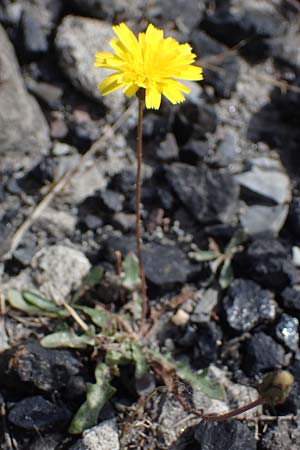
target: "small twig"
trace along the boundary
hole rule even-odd
[[[51,295],[55,304],[58,305],[62,305],[84,332],[86,332],[89,330],[89,326],[85,323],[71,305],[67,304],[60,296],[52,287],[50,290],[51,291]]]
[[[102,136],[97,141],[93,143],[89,150],[80,157],[76,165],[67,170],[59,180],[52,185],[46,195],[42,199],[34,208],[30,215],[25,220],[12,236],[8,245],[9,249],[2,255],[2,259],[5,260],[9,259],[22,240],[23,236],[30,228],[33,223],[53,200],[57,194],[65,188],[71,180],[74,175],[78,172],[85,162],[88,159],[97,151],[103,148],[116,130],[121,126],[135,105],[134,101],[130,106],[112,126],[105,128]]]
[[[64,307],[78,324],[82,329],[85,333],[86,332],[89,330],[89,326],[83,321],[79,315],[74,309],[72,306],[63,301],[62,304]]]

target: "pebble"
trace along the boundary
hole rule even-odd
[[[191,321],[194,323],[206,322],[210,321],[211,315],[213,310],[216,306],[218,302],[218,298],[219,294],[217,289],[210,288],[203,292],[198,294],[196,298],[198,300],[191,316]]]
[[[108,42],[115,36],[110,23],[85,17],[68,15],[64,17],[58,28],[55,40],[55,44],[60,64],[65,74],[70,80],[74,87],[78,89],[89,97],[105,105],[106,107],[115,118],[119,117],[124,108],[125,97],[121,90],[115,91],[111,95],[103,97],[96,86],[110,73],[105,69],[100,69],[93,66],[96,52],[112,52]]]
[[[46,349],[41,346],[38,341],[31,339],[13,347],[0,354],[0,384],[13,392],[25,392],[38,393],[42,392],[50,394],[56,391],[63,391],[67,386],[71,379],[79,373],[80,364],[77,358],[68,350],[52,349]]]
[[[66,300],[71,291],[79,287],[82,278],[87,274],[91,267],[90,263],[83,253],[78,250],[58,244],[58,245],[47,246],[43,250],[36,258],[34,262],[33,277],[42,292],[51,299],[53,295],[59,295],[59,300]]]
[[[173,131],[180,146],[183,145],[190,139],[202,140],[206,138],[206,133],[215,133],[218,123],[218,117],[214,107],[198,97],[197,99],[189,100],[179,105],[173,124]]]
[[[205,267],[199,264],[191,264],[183,251],[175,245],[150,242],[143,244],[142,253],[144,267],[146,278],[149,282],[157,287],[165,289],[174,287],[185,282],[190,278],[196,276],[200,278],[208,276],[205,270]],[[130,252],[136,252],[136,244],[134,236],[124,236],[120,237],[114,236],[110,236],[105,242],[105,256],[109,262],[115,262],[115,251],[119,250],[123,257]]]
[[[236,256],[234,260],[234,267],[238,273],[243,273],[245,277],[253,280],[260,284],[264,287],[280,291],[286,287],[299,281],[299,273],[293,264],[289,255],[288,250],[279,240],[271,238],[260,238],[254,240],[242,254]]]
[[[32,397],[28,397],[16,403],[10,410],[8,414],[8,421],[12,424],[24,430],[33,431],[39,430],[42,431],[54,429],[56,430],[65,428],[71,418],[71,413],[64,404],[57,405],[45,399],[41,396],[34,396]]]
[[[91,429],[84,431],[82,439],[74,445],[70,447],[70,450],[120,450],[119,435],[117,425],[114,419],[104,421]]]
[[[199,30],[194,30],[191,34],[191,42],[196,54],[201,55],[201,57],[210,57],[213,63],[219,70],[209,70],[209,68],[204,68],[204,79],[201,83],[213,86],[217,97],[226,98],[230,98],[233,92],[235,91],[239,76],[240,69],[240,65],[237,57],[228,51],[227,47],[226,47],[219,42],[208,35],[204,32]],[[213,59],[213,55],[221,55],[219,54],[225,55],[221,58],[217,57]]]
[[[237,420],[230,420],[218,423],[210,422],[204,422],[197,426],[195,430],[194,436],[196,443],[192,450],[223,450],[228,449],[237,450],[239,449],[256,450],[257,447],[254,430],[250,430],[247,425]]]
[[[299,419],[296,419],[292,428],[289,421],[279,421],[275,427],[270,428],[262,438],[263,448],[266,450],[298,450],[300,447],[300,423]]]
[[[243,228],[248,235],[254,237],[268,236],[275,237],[278,235],[285,223],[288,214],[289,208],[287,204],[273,206],[253,205],[248,205],[244,203],[241,207],[240,214],[240,221]]]
[[[46,34],[43,29],[42,25],[29,11],[25,9],[21,17],[20,24],[23,39],[22,41],[23,47],[25,51],[30,58],[36,58],[40,56],[48,51],[48,42]]]
[[[230,132],[228,132],[223,139],[218,142],[213,156],[208,163],[214,167],[220,168],[224,167],[228,167],[231,163],[237,162],[239,151],[237,140],[237,134]]]
[[[250,8],[245,7],[243,12],[239,14],[234,14],[222,11],[214,15],[207,15],[206,19],[202,22],[202,28],[212,36],[229,46],[232,47],[243,41],[249,41],[242,47],[242,54],[250,59],[254,62],[270,56],[272,50],[272,46],[269,38],[282,34],[285,28],[285,23],[282,16],[281,17],[273,5],[267,4],[266,7],[257,7],[254,5]]]
[[[242,366],[244,371],[247,375],[252,377],[261,373],[281,368],[285,363],[285,353],[284,348],[271,337],[263,332],[258,332],[246,341],[242,347],[242,354],[243,362]]]
[[[289,177],[283,172],[283,168],[279,162],[266,159],[262,157],[261,158],[257,158],[250,161],[251,169],[235,176],[242,189],[242,192],[247,200],[247,195],[252,200],[259,200],[272,202],[276,204],[281,204],[288,203],[291,199],[291,187]]]
[[[179,155],[181,162],[189,164],[196,165],[204,161],[208,157],[209,151],[209,147],[207,142],[200,140],[190,139],[186,144],[181,147]]]
[[[275,319],[276,311],[276,304],[274,300],[274,296],[272,292],[261,288],[259,285],[252,281],[243,279],[235,279],[229,288],[226,296],[223,300],[223,305],[227,319],[227,321],[234,330],[241,332],[249,331],[255,326],[260,323],[269,322]]]
[[[281,293],[281,300],[284,308],[290,311],[296,311],[300,314],[300,292],[299,288],[293,287],[286,287]]]
[[[182,309],[178,309],[174,315],[172,316],[171,321],[173,324],[179,327],[185,326],[188,322],[190,318],[189,314],[185,311]]]
[[[195,167],[181,163],[175,163],[165,168],[167,180],[174,191],[184,206],[194,217],[200,224],[225,223],[234,222],[237,210],[239,194],[239,190],[238,186],[230,174],[225,172],[218,172],[200,167]]]
[[[295,352],[299,351],[299,322],[297,318],[290,316],[286,314],[283,314],[276,325],[275,332],[276,330],[276,337],[291,350]]]

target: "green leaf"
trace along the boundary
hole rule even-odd
[[[131,347],[132,349],[132,358],[135,363],[135,374],[136,378],[140,378],[146,373],[148,369],[148,365],[147,364],[146,359],[142,351],[142,347],[136,342],[132,341]]]
[[[247,236],[244,230],[243,229],[239,229],[233,236],[227,246],[226,245],[225,254],[226,254],[234,252],[238,246],[242,244],[247,238]]]
[[[231,258],[229,257],[224,259],[224,263],[220,272],[219,278],[218,280],[220,285],[222,289],[226,289],[231,284],[234,279],[234,276],[231,264]]]
[[[189,383],[194,389],[198,389],[209,397],[214,399],[218,399],[220,400],[224,399],[225,395],[224,389],[222,385],[217,382],[210,380],[207,374],[207,371],[198,372],[194,372],[188,365],[182,362],[178,363],[176,361],[176,371],[179,377],[183,380]]]
[[[7,293],[7,298],[10,305],[14,308],[18,310],[26,313],[30,315],[42,315],[50,317],[54,317],[57,315],[55,314],[46,312],[32,305],[26,301],[23,297],[22,293],[21,293],[17,290],[13,289],[9,289]]]
[[[73,308],[82,312],[89,317],[90,317],[94,324],[100,328],[104,328],[108,326],[111,323],[110,316],[105,310],[101,311],[90,307],[78,305]]]
[[[195,252],[190,252],[189,255],[190,258],[197,262],[202,262],[211,261],[217,259],[220,255],[220,253],[215,251],[198,250]]]
[[[64,312],[63,313],[63,314],[66,318],[69,314],[64,308],[61,308],[56,305],[50,300],[43,297],[41,293],[33,291],[29,291],[25,290],[23,292],[22,290],[23,297],[27,302],[40,309],[41,310],[49,312],[60,313]]]
[[[103,268],[99,266],[94,266],[96,267],[92,267],[90,271],[83,278],[80,286],[76,291],[72,298],[71,304],[72,303],[76,303],[86,290],[90,289],[99,284],[100,284],[104,274],[104,270]]]
[[[122,264],[122,269],[123,267],[124,274],[122,282],[123,287],[131,291],[133,291],[140,287],[141,281],[139,271],[138,259],[134,253],[129,253],[125,258]]]
[[[110,383],[111,379],[110,369],[103,363],[101,362],[97,364],[95,372],[96,383],[94,384],[87,383],[87,397],[85,402],[81,406],[74,417],[71,423],[68,431],[72,434],[80,434],[86,429],[90,428],[96,425],[100,411],[108,400],[115,394],[116,390]]]
[[[116,366],[121,365],[128,364],[128,362],[132,360],[131,344],[130,340],[126,339],[122,342],[119,342],[112,347],[108,348],[108,349],[105,356],[105,361],[106,365],[111,366]]]
[[[62,331],[53,333],[48,335],[41,340],[41,345],[47,348],[61,348],[59,347],[70,348],[83,349],[89,346],[95,346],[95,338],[87,334],[78,335],[74,333],[75,332],[71,331]]]
[[[206,371],[193,371],[191,367],[185,362],[181,361],[177,361],[172,358],[170,354],[163,354],[157,351],[150,350],[150,354],[156,359],[167,365],[173,369],[174,369],[178,377],[190,384],[194,389],[198,389],[209,397],[214,399],[218,399],[222,400],[225,396],[225,392],[223,386],[216,382],[209,379]]]

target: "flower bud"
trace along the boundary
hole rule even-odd
[[[276,371],[270,373],[266,375],[261,383],[258,387],[258,391],[263,402],[273,405],[277,404],[284,403],[291,391],[293,386],[294,381],[294,377],[290,372],[286,371]]]

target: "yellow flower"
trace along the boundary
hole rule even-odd
[[[126,96],[131,97],[142,87],[145,91],[145,98],[146,108],[158,109],[161,103],[162,94],[173,104],[179,103],[185,100],[183,93],[189,93],[190,89],[177,79],[190,80],[203,80],[202,69],[193,64],[196,57],[189,44],[180,44],[172,37],[164,38],[162,31],[149,24],[145,33],[139,33],[138,40],[124,22],[112,28],[117,36],[110,41],[110,45],[116,54],[102,52],[96,53],[95,67],[111,69],[117,72],[110,75],[101,82],[98,87],[102,95],[106,95],[122,87]]]

